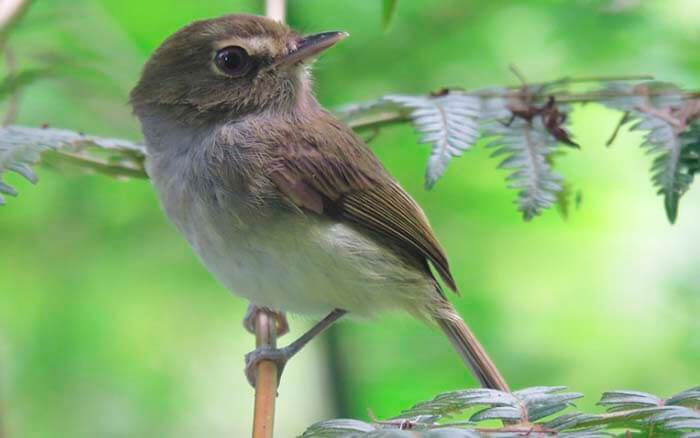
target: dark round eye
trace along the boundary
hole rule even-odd
[[[229,46],[218,51],[215,56],[215,63],[220,70],[227,75],[236,77],[245,75],[249,71],[252,66],[252,61],[246,50],[238,46]]]

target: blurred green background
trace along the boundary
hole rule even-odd
[[[8,179],[21,193],[0,210],[0,419],[6,437],[215,437],[249,435],[253,395],[242,374],[243,354],[254,346],[252,338],[239,326],[246,304],[214,282],[164,216],[147,181],[114,181],[105,177],[41,170],[37,188],[12,175]],[[670,227],[649,178],[650,159],[638,147],[639,135],[623,133],[611,150],[604,146],[619,116],[591,104],[573,113],[573,133],[584,149],[568,154],[558,167],[583,194],[583,205],[565,221],[554,210],[528,224],[521,220],[494,160],[480,147],[455,161],[431,193],[421,187],[428,146],[418,146],[411,126],[385,128],[371,145],[385,164],[425,209],[449,255],[463,297],[452,299],[514,387],[563,384],[588,396],[579,406],[590,409],[603,390],[628,388],[668,395],[700,382],[700,189],[696,187],[682,201],[678,224]],[[570,76],[648,73],[690,89],[700,89],[700,2],[694,0],[584,1],[399,0],[397,15],[388,32],[381,31],[381,3],[377,0],[289,0],[289,22],[300,31],[347,30],[352,36],[319,60],[315,67],[319,100],[331,107],[393,93],[422,93],[448,85],[471,88],[515,83],[507,64],[516,63],[532,82]],[[194,19],[236,12],[262,13],[261,1],[54,0],[35,3],[9,41],[21,67],[51,64],[60,68],[57,77],[35,83],[22,94],[18,123],[33,126],[45,123],[96,134],[141,139],[126,99],[148,54],[168,35]],[[368,409],[383,418],[441,391],[476,385],[440,334],[400,314],[365,323],[344,322],[289,363],[279,391],[277,436],[294,436],[315,421],[340,415],[366,419]],[[313,322],[293,316],[293,333],[281,341],[289,341]]]

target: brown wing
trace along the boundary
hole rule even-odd
[[[340,220],[346,220],[378,233],[420,254],[431,262],[450,289],[456,292],[456,285],[450,271],[447,259],[422,210],[386,171],[374,155],[352,131],[332,116],[324,113],[304,134],[302,141],[299,134],[287,136],[290,144],[278,145],[270,175],[272,180],[282,192],[299,207]]]

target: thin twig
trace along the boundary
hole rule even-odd
[[[32,2],[29,0],[0,0],[0,48],[4,43],[8,32],[22,17]]]
[[[263,360],[258,364],[257,369],[255,395],[255,404],[253,428],[252,434],[253,438],[272,438],[274,425],[275,401],[277,395],[278,377],[278,371],[277,366],[274,362]],[[256,348],[264,347],[276,348],[276,320],[274,314],[270,313],[264,309],[260,309],[256,314],[255,324],[256,340]]]
[[[6,112],[1,123],[3,127],[8,126],[14,123],[17,117],[19,109],[20,90],[19,87],[10,95]],[[14,53],[8,45],[5,49],[5,56],[7,75],[11,76],[16,74],[17,67],[16,60]]]
[[[609,139],[605,142],[606,147],[610,147],[614,142],[618,135],[622,127],[629,121],[630,117],[630,111],[625,111],[622,116],[618,122],[612,134]]]
[[[283,23],[285,22],[286,14],[285,0],[266,0],[266,16],[272,19]]]
[[[365,117],[355,119],[347,121],[347,125],[353,129],[360,130],[370,129],[372,130],[387,125],[405,122],[410,120],[410,116],[405,111],[397,110],[395,111],[386,111],[375,114],[370,114]]]
[[[509,68],[513,74],[517,77],[520,82],[522,87],[526,89],[527,89],[527,85],[528,83],[524,75],[520,70],[515,64],[510,64]]]
[[[115,163],[109,163],[100,159],[80,154],[63,151],[47,151],[43,156],[44,162],[50,165],[59,165],[63,162],[79,166],[82,168],[92,170],[98,173],[117,178],[133,178],[146,179],[148,177],[141,163],[130,165]]]
[[[253,438],[272,438],[273,434],[279,371],[275,362],[263,360],[258,364],[256,372],[255,404],[252,435]],[[265,347],[276,348],[277,332],[277,326],[275,316],[262,308],[255,315],[256,348]],[[286,6],[285,0],[266,0],[266,16],[277,21],[284,22]]]

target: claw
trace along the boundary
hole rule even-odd
[[[335,309],[305,333],[293,342],[285,347],[279,349],[268,346],[262,346],[244,356],[246,364],[245,371],[246,376],[250,384],[255,388],[257,370],[257,366],[261,361],[266,360],[272,361],[277,365],[278,375],[278,383],[285,366],[288,360],[302,349],[309,341],[332,325],[337,320],[347,313],[344,309]],[[261,310],[251,305],[244,321],[244,326],[248,327],[250,321],[254,321],[254,314]],[[278,319],[278,323],[284,320],[284,325],[281,332],[285,334],[288,329],[284,315],[280,313],[282,319]]]
[[[251,386],[255,388],[256,385],[257,369],[258,364],[262,361],[271,361],[276,364],[278,372],[278,383],[279,385],[281,375],[286,364],[293,354],[291,354],[284,348],[279,349],[268,347],[261,347],[250,352],[245,355],[245,374]]]
[[[276,324],[277,338],[289,332],[289,325],[284,312],[279,312],[250,304],[247,309],[243,321],[243,326],[250,334],[255,334],[255,321],[258,311],[264,310],[275,316]]]

